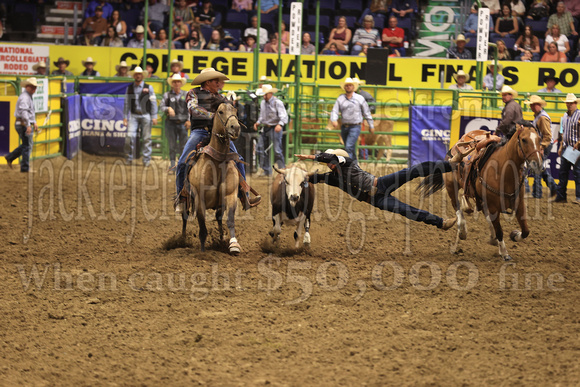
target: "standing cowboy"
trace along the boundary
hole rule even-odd
[[[494,91],[494,75],[493,77],[495,67],[494,63],[489,63],[488,68],[489,72],[485,76],[483,80],[483,89],[485,90]],[[501,90],[505,81],[505,77],[501,73],[503,69],[503,65],[498,63],[496,71],[497,73],[495,77],[495,90]]]
[[[113,76],[116,77],[128,77],[130,76],[128,72],[128,65],[126,61],[121,61],[120,64],[119,64],[115,66],[117,73]]]
[[[465,48],[466,44],[471,40],[466,38],[463,34],[459,34],[454,42],[455,43],[455,47],[449,50],[448,53],[449,58],[464,59],[472,59],[472,54],[469,49]]]
[[[21,83],[21,87],[25,87],[25,92],[21,93],[17,101],[14,115],[16,116],[15,128],[21,140],[21,145],[4,157],[8,165],[12,169],[12,162],[19,157],[23,156],[20,164],[21,172],[29,172],[29,161],[32,150],[33,138],[32,132],[38,130],[35,115],[35,109],[33,101],[33,95],[37,88],[37,82],[36,78],[29,78]]]
[[[559,78],[555,76],[549,76],[543,79],[546,85],[546,87],[537,91],[540,93],[562,93],[562,91],[561,91],[555,87],[559,82]]]
[[[65,59],[61,57],[55,62],[53,62],[54,64],[58,69],[54,70],[51,74],[52,75],[56,75],[56,76],[60,75],[67,76],[73,76],[73,73],[67,70],[68,65],[69,67],[70,61]]]
[[[502,118],[496,130],[495,134],[500,136],[511,137],[515,128],[515,124],[523,118],[521,106],[519,104],[514,98],[518,96],[518,93],[509,86],[504,86],[501,90],[502,100],[505,105],[501,113]]]
[[[84,76],[93,76],[100,77],[100,73],[98,71],[94,70],[94,65],[96,65],[96,62],[91,58],[93,57],[88,57],[87,59],[82,61],[83,66],[85,67],[85,71],[84,71],[79,75]]]
[[[150,163],[152,151],[151,130],[152,124],[157,125],[157,113],[158,109],[155,92],[152,87],[144,82],[144,75],[141,67],[136,67],[133,73],[134,82],[128,86],[125,96],[123,125],[127,126],[127,136],[125,142],[126,164],[130,165],[136,157],[136,151],[138,144],[137,139],[137,135],[139,128],[141,133],[140,137],[143,143],[142,146],[143,166],[148,167]]]
[[[47,75],[46,70],[46,63],[45,61],[41,61],[32,66],[33,71],[36,71],[35,75],[40,76],[45,76]]]
[[[173,59],[170,64],[171,74],[170,76],[177,74],[179,74],[181,78],[185,79],[189,79],[188,75],[184,72],[182,71],[184,66],[183,62],[178,60],[179,59]]]
[[[181,89],[185,81],[179,74],[175,74],[167,80],[172,89],[164,94],[160,104],[160,111],[167,114],[168,118],[165,121],[165,132],[168,142],[169,147],[170,171],[175,167],[176,154],[183,154],[183,149],[187,140],[188,130],[191,126],[186,100],[187,92]],[[179,146],[176,144],[179,139]]]
[[[456,84],[449,86],[449,89],[456,90],[474,90],[472,86],[467,83],[469,80],[469,74],[466,73],[462,70],[458,70],[457,73],[454,73],[453,76],[456,82]]]
[[[338,119],[339,113],[342,117],[341,136],[350,158],[356,161],[356,150],[355,152],[356,143],[361,131],[361,125],[364,117],[369,125],[370,132],[374,135],[374,125],[371,113],[368,105],[364,98],[360,95],[355,93],[358,88],[358,83],[351,78],[347,78],[341,84],[341,88],[346,92],[338,97],[332,110],[330,120],[334,128],[338,128]]]
[[[567,185],[570,170],[573,168],[575,181],[575,191],[576,199],[571,203],[580,204],[580,157],[573,164],[564,153],[567,148],[572,147],[577,150],[580,150],[580,111],[577,106],[579,100],[574,94],[569,93],[564,101],[567,107],[567,111],[562,118],[564,129],[562,140],[557,154],[561,157],[561,161],[559,175],[559,182],[557,190],[557,196],[551,201],[565,203],[567,200]]]
[[[288,115],[283,103],[273,95],[279,90],[268,84],[264,84],[260,90],[260,94],[265,95],[260,106],[260,115],[257,121],[254,125],[254,130],[258,131],[259,126],[263,125],[263,130],[258,140],[258,152],[260,155],[260,164],[266,176],[271,176],[272,172],[272,168],[270,164],[270,158],[265,150],[272,144],[274,149],[275,161],[280,169],[285,168],[285,161],[282,144],[283,140],[283,128],[288,122]]]
[[[551,152],[553,142],[552,139],[551,120],[549,116],[543,108],[547,103],[540,97],[536,95],[532,95],[529,100],[525,101],[525,104],[529,105],[534,114],[535,117],[532,123],[537,130],[541,137],[541,147],[543,148],[544,160],[548,157]],[[541,181],[544,180],[550,190],[550,197],[556,196],[557,190],[557,186],[552,176],[551,176],[549,168],[545,168],[542,173],[534,176],[534,183],[532,189],[532,196],[535,198],[542,198],[542,188]]]
[[[183,189],[186,176],[188,155],[197,149],[198,144],[208,138],[213,127],[213,119],[217,110],[217,105],[213,102],[220,101],[226,102],[226,98],[219,94],[219,88],[222,81],[228,81],[229,79],[226,75],[211,68],[206,68],[192,81],[192,85],[201,87],[193,88],[187,93],[186,101],[191,123],[191,133],[189,138],[179,159],[176,171],[176,185],[177,197],[175,209],[176,213],[182,213],[184,210],[184,197],[180,195]],[[261,200],[260,196],[250,199],[247,195],[239,193],[240,199],[245,209],[258,205]],[[236,165],[245,181],[245,168],[241,162]],[[232,141],[230,141],[230,151],[238,153]]]

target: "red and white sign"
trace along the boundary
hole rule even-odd
[[[41,32],[42,34],[46,34],[59,35],[64,36],[65,27],[63,26],[42,25],[41,28]],[[72,36],[73,32],[73,27],[71,26],[69,27],[68,28],[68,32],[69,36]],[[81,30],[81,27],[77,27],[77,34],[80,34]]]
[[[34,75],[33,65],[41,61],[47,61],[49,54],[49,46],[43,46],[8,44],[0,44],[0,74]]]
[[[77,5],[77,9],[80,11],[82,8],[82,3],[77,2],[63,1],[56,1],[57,9],[75,10],[74,9],[75,4]]]

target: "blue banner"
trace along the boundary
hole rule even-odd
[[[105,155],[124,156],[124,147],[127,128],[123,123],[123,114],[124,98],[113,97],[109,96],[82,96],[81,107],[82,150],[88,153],[100,155]]]
[[[452,110],[451,106],[410,106],[409,111],[410,130],[409,133],[409,166],[426,161],[435,161],[444,159],[448,150],[450,139],[450,121]]]
[[[0,103],[0,155],[2,156],[6,155],[10,153],[10,133],[11,129],[10,124],[10,102],[4,101]],[[17,136],[16,131],[12,132]]]
[[[74,158],[77,154],[79,150],[81,137],[81,115],[80,111],[81,105],[81,98],[78,94],[74,96],[67,97],[64,99],[65,123],[65,155],[69,160]]]
[[[101,94],[111,95],[120,94],[125,95],[127,88],[131,82],[124,82],[120,83],[116,82],[110,82],[108,83],[79,83],[79,94],[85,95],[86,94],[100,95]]]

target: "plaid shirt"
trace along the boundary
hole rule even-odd
[[[579,123],[580,119],[580,109],[576,109],[573,113],[566,112],[561,120],[565,121],[563,128],[563,142],[564,146],[574,146],[580,139],[580,127]]]
[[[567,36],[571,34],[572,30],[571,27],[571,23],[573,23],[573,17],[569,11],[564,11],[563,15],[559,16],[557,13],[550,16],[548,20],[548,28],[550,29],[552,25],[557,24],[560,29],[560,33]]]

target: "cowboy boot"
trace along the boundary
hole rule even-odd
[[[447,230],[454,226],[457,221],[457,217],[453,217],[455,218],[449,218],[444,220],[441,229],[446,231]]]

